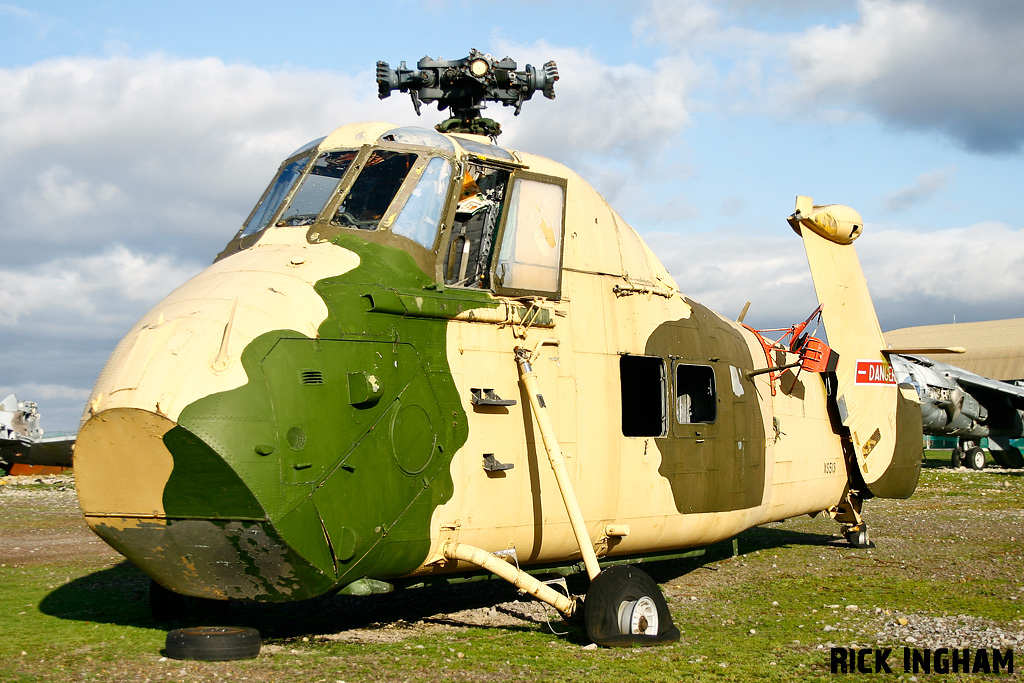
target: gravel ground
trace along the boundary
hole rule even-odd
[[[801,617],[790,648],[797,653],[827,650],[815,658],[825,663],[829,647],[994,648],[1024,650],[1024,470],[927,469],[917,493],[908,500],[872,500],[864,507],[875,548],[853,551],[838,534],[838,526],[824,518],[801,518],[752,529],[739,537],[739,555],[709,553],[705,558],[644,565],[662,587],[684,636],[679,647],[695,650],[714,631],[756,638],[793,611],[785,594],[771,595],[771,580],[798,581],[812,575],[828,588]],[[360,598],[327,597],[299,605],[245,606],[247,621],[274,623],[264,634],[267,660],[316,654],[319,642],[422,648],[423,638],[451,639],[492,629],[497,633],[543,630],[561,634],[567,627],[550,607],[520,598],[510,586],[496,581]],[[73,475],[0,478],[0,562],[4,567],[59,566],[71,557],[108,569],[123,559],[90,532],[79,513]],[[909,608],[904,599],[861,601],[855,587],[892,580],[919,576],[950,588],[942,592],[980,591],[1018,617],[997,619],[947,608],[941,599],[930,603],[935,609]],[[580,651],[594,647],[579,639],[551,636],[551,646]],[[140,574],[126,579],[125,590],[142,599],[149,583]],[[737,597],[735,591],[767,584],[769,588],[763,599]],[[139,665],[140,681],[150,673]]]

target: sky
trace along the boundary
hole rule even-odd
[[[496,104],[484,113],[502,123],[501,145],[551,157],[570,166],[596,187],[661,257],[685,293],[731,318],[750,300],[749,324],[782,328],[805,318],[817,304],[801,243],[785,222],[797,195],[856,208],[866,227],[856,245],[883,328],[1024,317],[1024,205],[1019,199],[1024,172],[1024,4],[1018,0],[667,0],[559,2],[521,1],[488,14],[486,3],[434,0],[429,3],[307,0],[303,3],[71,1],[0,2],[0,278],[0,392],[39,402],[44,430],[75,430],[91,387],[118,340],[159,299],[208,265],[240,226],[282,160],[295,149],[345,123],[373,120],[430,127],[445,117],[428,105],[418,118],[405,94],[378,100],[373,71],[378,60],[412,65],[422,57],[458,59],[473,49],[537,66],[555,59],[560,74],[554,102],[536,95],[518,117]]]

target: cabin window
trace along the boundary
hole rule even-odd
[[[531,179],[517,178],[513,184],[504,233],[495,271],[498,283],[503,289],[554,293],[558,291],[561,256],[562,225],[564,201],[564,188],[560,185]]]
[[[717,411],[714,372],[711,366],[678,364],[675,370],[675,403],[676,421],[680,424],[703,423],[713,423],[716,419]]]
[[[439,157],[435,157],[430,160],[392,227],[394,233],[409,238],[428,249],[433,247],[442,213],[447,199],[452,170],[451,163]]]
[[[294,194],[288,206],[276,222],[275,226],[303,226],[312,224],[335,191],[358,152],[351,150],[345,151],[323,152],[317,157]]]
[[[510,173],[506,170],[493,168],[475,164],[467,164],[463,172],[462,186],[444,265],[445,284],[456,286],[490,288],[489,272],[494,242],[499,224]]]
[[[242,229],[241,236],[244,237],[261,231],[267,227],[281,203],[287,196],[298,179],[309,160],[309,155],[287,163],[283,165]]]
[[[667,433],[666,397],[666,372],[664,360],[657,357],[630,355],[621,355],[620,360],[620,375],[622,414],[622,434],[628,437],[661,437]]]
[[[417,159],[417,154],[379,150],[374,150],[367,159],[363,168],[333,216],[331,223],[338,226],[371,230],[375,230]]]

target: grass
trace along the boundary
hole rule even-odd
[[[906,501],[870,501],[864,509],[876,547],[855,551],[835,535],[839,527],[824,517],[801,518],[748,530],[737,539],[739,555],[726,543],[702,558],[652,563],[644,567],[661,584],[683,638],[668,647],[588,650],[585,635],[552,617],[553,633],[543,618],[490,625],[476,618],[495,604],[507,605],[518,596],[500,581],[425,589],[365,598],[324,598],[293,605],[239,605],[229,613],[232,623],[257,626],[264,636],[264,652],[255,660],[219,663],[170,661],[161,654],[169,625],[152,622],[148,612],[148,579],[103,546],[83,545],[80,553],[26,552],[35,534],[60,540],[65,532],[86,544],[89,537],[72,505],[33,510],[33,497],[0,497],[0,626],[0,681],[407,681],[805,681],[829,680],[829,646],[902,647],[907,643],[882,631],[902,617],[912,622],[941,617],[971,617],[1021,636],[1024,650],[1024,525],[1024,477],[1021,471],[988,470],[978,473],[945,469],[949,452],[927,452],[919,492]],[[889,679],[911,678],[899,671]],[[68,496],[54,489],[41,494]]]

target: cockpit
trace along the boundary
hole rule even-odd
[[[372,143],[338,149],[325,147],[325,137],[313,141],[289,156],[223,255],[253,246],[269,228],[306,228],[309,241],[328,241],[340,233],[355,233],[370,241],[388,244],[409,252],[420,266],[445,286],[486,289],[509,295],[536,294],[556,298],[559,294],[562,237],[565,205],[565,180],[529,172],[508,150],[467,137],[452,138],[427,129],[404,127],[387,130]]]

